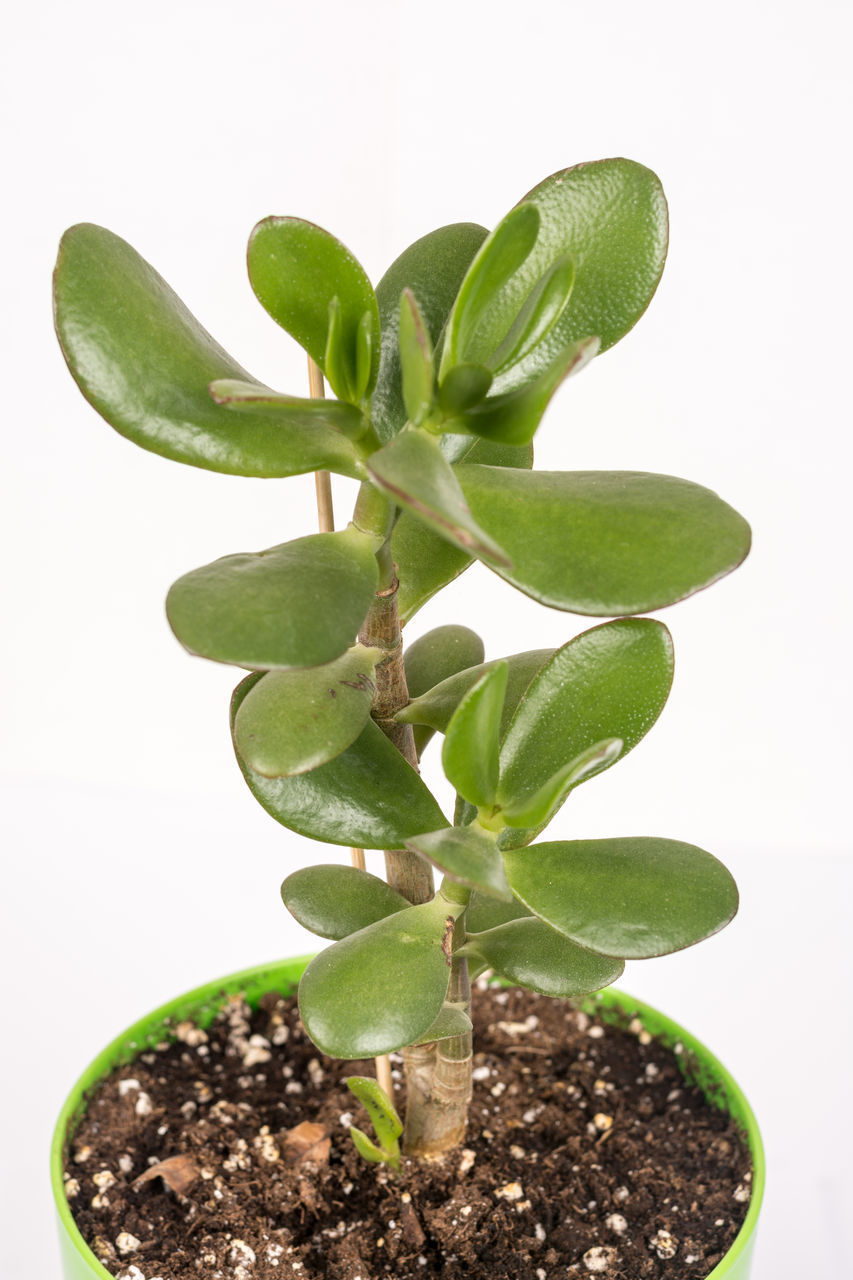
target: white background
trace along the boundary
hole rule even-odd
[[[148,2],[140,12],[94,0],[44,2],[19,10],[4,33],[3,501],[3,820],[5,836],[4,1164],[2,1270],[11,1280],[58,1275],[45,1163],[52,1120],[75,1076],[108,1038],[146,1009],[217,974],[313,946],[280,906],[279,880],[318,852],[277,826],[251,801],[232,759],[225,718],[234,672],[188,658],[168,632],[161,601],[173,578],[222,554],[268,546],[314,529],[312,480],[246,481],[169,464],[117,437],[78,396],[50,330],[49,278],[59,234],[76,220],[101,222],[134,243],[242,364],[271,385],[304,394],[304,356],[261,310],[245,281],[244,244],[254,221],[270,213],[303,215],[328,227],[356,252],[374,280],[411,239],[452,220],[494,223],[545,174],[580,161],[625,154],[657,170],[670,196],[671,257],[655,301],[634,332],[561,392],[538,438],[538,466],[669,471],[714,487],[754,523],[755,548],[735,576],[663,614],[674,635],[679,671],[662,721],[631,759],[579,791],[553,829],[556,835],[663,834],[704,844],[725,859],[742,885],[742,913],[725,934],[686,954],[630,967],[623,985],[666,1010],[711,1044],[747,1090],[764,1129],[771,1173],[753,1280],[842,1275],[853,1245],[841,1219],[849,1196],[850,973],[849,670],[850,179],[849,10],[840,3],[607,3],[324,3]],[[416,618],[411,635],[454,619],[479,628],[490,656],[565,641],[583,621],[539,608],[477,566]],[[336,484],[339,520],[346,519],[351,485]]]

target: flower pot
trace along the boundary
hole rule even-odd
[[[166,1020],[173,1024],[190,1018],[206,1026],[213,1020],[225,997],[242,991],[251,1005],[270,989],[294,991],[308,958],[302,957],[256,967],[213,982],[182,995],[145,1016],[111,1042],[84,1071],[65,1102],[56,1125],[51,1152],[51,1178],[57,1211],[63,1280],[111,1280],[111,1275],[86,1245],[72,1217],[64,1191],[63,1156],[68,1136],[73,1133],[93,1085],[116,1067],[133,1059],[139,1052],[163,1040]],[[751,1204],[736,1240],[706,1280],[748,1280],[764,1183],[764,1157],[760,1134],[750,1106],[732,1077],[710,1052],[689,1033],[656,1010],[617,990],[607,989],[581,1002],[582,1006],[614,1024],[624,1023],[627,1017],[639,1014],[647,1030],[668,1046],[682,1045],[677,1058],[687,1079],[698,1084],[709,1101],[727,1111],[743,1131],[754,1166]]]

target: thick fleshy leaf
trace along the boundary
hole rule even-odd
[[[551,997],[576,997],[591,993],[609,985],[620,977],[624,969],[623,960],[599,954],[578,945],[537,918],[528,917],[514,920],[473,936],[469,934],[462,952],[479,958],[503,978]]]
[[[517,304],[508,312],[504,303],[505,290],[533,249],[540,228],[540,215],[535,205],[522,203],[509,212],[484,242],[468,270],[449,318],[441,368],[441,381],[449,368],[465,362],[474,362],[488,367],[519,308]]]
[[[374,484],[397,504],[405,507],[442,537],[467,554],[477,557],[492,566],[508,566],[507,558],[498,544],[481,530],[471,516],[452,468],[445,458],[435,437],[416,429],[406,429],[398,434],[393,440],[371,456],[367,464],[369,475]]]
[[[322,937],[340,940],[387,916],[408,908],[411,904],[384,881],[365,871],[351,866],[322,864],[301,869],[288,876],[281,885],[282,900],[290,913],[303,927]]]
[[[515,897],[508,901],[491,897],[475,890],[471,895],[464,919],[465,928],[468,933],[478,933],[493,929],[512,920],[524,918],[532,918],[527,908]]]
[[[535,915],[576,942],[610,957],[646,958],[675,952],[714,934],[732,919],[738,906],[737,890],[729,871],[710,854],[688,843],[660,838],[635,837],[604,840],[545,843],[503,854],[511,889]]]
[[[290,476],[322,468],[356,478],[364,475],[359,453],[339,429],[344,419],[275,407],[224,407],[213,400],[208,386],[218,380],[238,381],[266,395],[270,389],[258,384],[199,324],[167,284],[128,243],[107,230],[89,223],[71,227],[62,238],[54,279],[55,317],[60,345],[71,372],[86,399],[121,434],[143,448],[170,459],[217,472],[249,476]]]
[[[474,826],[446,828],[412,837],[407,842],[407,848],[421,854],[451,878],[490,896],[508,901],[513,898],[506,879],[501,855],[494,840]]]
[[[736,567],[749,552],[750,528],[739,514],[707,488],[673,477],[638,472],[530,472],[502,467],[463,464],[454,468],[476,522],[501,544],[513,563],[510,569],[495,565],[495,572],[529,596],[555,608],[590,616],[620,616],[644,612],[672,604],[715,582]]]
[[[459,414],[481,403],[487,395],[493,380],[493,374],[482,365],[468,362],[452,366],[448,371],[439,389],[438,402],[442,410],[449,415]]]
[[[310,535],[262,552],[229,555],[184,575],[170,588],[166,603],[167,616],[177,638],[191,653],[221,662],[259,669],[317,666],[335,660],[351,646],[373,600],[378,580],[374,541],[353,527],[339,532]]]
[[[370,715],[375,688],[374,678],[376,664],[384,656],[383,651],[356,645],[331,663],[316,667],[266,673],[245,697],[235,723],[235,741],[239,754],[250,768],[267,777],[289,776],[304,773],[336,757],[359,736]]]
[[[570,255],[564,255],[555,261],[536,284],[513,321],[506,336],[490,361],[496,372],[503,372],[523,360],[532,353],[550,331],[565,309],[573,289],[575,270],[574,261]]]
[[[326,374],[338,398],[356,403],[369,394],[376,380],[379,364],[379,316],[377,300],[365,270],[347,248],[331,234],[310,222],[290,217],[268,217],[257,224],[250,236],[247,259],[252,288],[269,314],[300,343]],[[333,335],[334,369],[327,368],[330,331],[333,321],[337,327]],[[365,376],[363,348],[367,340],[369,362]],[[338,299],[338,308],[331,307],[334,299]]]
[[[668,225],[666,202],[658,177],[647,168],[626,159],[610,159],[578,166],[553,174],[524,197],[523,205],[532,204],[540,213],[540,228],[534,247],[503,292],[502,302],[505,309],[519,308],[554,262],[568,254],[575,263],[575,277],[571,297],[561,315],[527,358],[516,363],[496,381],[495,391],[504,391],[524,383],[551,361],[559,349],[590,334],[600,336],[602,352],[614,344],[632,327],[648,305],[660,279],[667,251]],[[495,333],[499,333],[504,317],[495,316]]]
[[[376,289],[381,323],[381,356],[379,374],[371,405],[373,425],[381,441],[386,442],[408,421],[403,399],[398,339],[401,293],[408,287],[416,298],[432,347],[437,345],[448,315],[470,263],[488,233],[485,228],[471,223],[457,223],[437,229],[413,243],[394,261]]]
[[[392,536],[392,557],[397,566],[400,583],[398,601],[401,620],[405,623],[437,592],[462,573],[473,562],[471,557],[436,533],[413,514],[404,510],[397,521]],[[452,464],[463,460],[501,467],[530,468],[533,463],[533,446],[515,447],[462,435],[443,435],[441,439],[441,450]]]
[[[442,1008],[436,1020],[426,1032],[420,1036],[416,1044],[426,1044],[469,1034],[472,1030],[473,1024],[462,1006],[458,1004],[445,1003]]]
[[[529,382],[508,392],[489,397],[460,415],[459,422],[465,430],[482,437],[512,445],[522,445],[532,440],[551,398],[563,382],[571,375],[580,371],[598,353],[599,341],[597,337],[583,339],[560,351],[551,364]]]
[[[355,743],[330,762],[310,772],[287,778],[267,779],[251,770],[237,754],[246,781],[259,803],[281,824],[310,838],[334,844],[370,849],[401,848],[408,837],[446,825],[446,820],[432,794],[415,771],[372,720],[368,721]],[[256,674],[241,682],[232,696],[232,728],[241,703],[260,676]]]
[[[396,719],[401,722],[427,726],[444,733],[457,707],[472,687],[501,660],[508,664],[508,677],[500,728],[501,738],[506,731],[520,700],[536,673],[557,651],[553,649],[541,649],[513,655],[505,659],[496,659],[469,668],[452,675],[414,699],[397,713]]]
[[[341,401],[323,398],[311,399],[293,397],[258,384],[232,379],[218,379],[210,383],[210,393],[215,402],[226,407],[255,412],[275,412],[283,427],[293,424],[302,427],[330,427],[353,439],[358,439],[366,432],[367,419],[355,406]]]
[[[631,750],[655,723],[668,697],[673,677],[673,647],[668,629],[657,620],[630,618],[605,623],[576,637],[554,653],[535,674],[520,703],[501,746],[498,802],[521,815],[537,794],[559,773],[605,739],[620,739],[623,745],[620,754],[604,753],[601,770]],[[566,784],[551,805],[565,798],[571,788],[591,775],[587,772]],[[526,825],[516,818],[513,825]]]
[[[564,800],[570,790],[580,783],[602,771],[620,758],[624,745],[621,738],[609,738],[596,743],[560,769],[532,795],[504,805],[501,811],[503,819],[513,827],[541,830]]]
[[[299,985],[299,1008],[310,1038],[322,1051],[334,1057],[359,1058],[389,1053],[417,1040],[434,1023],[445,1000],[450,970],[442,945],[446,930],[444,905],[435,898],[429,903],[407,908],[354,934],[323,951],[310,962]]]
[[[403,291],[400,306],[399,337],[402,388],[404,404],[408,418],[414,424],[420,424],[429,413],[433,405],[434,391],[433,346],[413,292],[408,288]]]
[[[403,1125],[391,1100],[375,1079],[367,1077],[351,1077],[346,1080],[347,1086],[357,1099],[361,1102],[368,1114],[379,1142],[386,1153],[397,1148],[397,1140],[403,1132]]]
[[[493,805],[496,797],[499,768],[499,733],[508,678],[508,663],[499,661],[483,675],[466,694],[456,709],[447,727],[442,757],[445,774],[458,793],[480,809]]]
[[[409,697],[414,699],[452,675],[482,661],[484,656],[483,642],[475,632],[464,626],[449,624],[432,630],[408,646],[403,654]],[[416,724],[413,729],[416,749],[420,756],[433,735],[434,730],[425,725]]]

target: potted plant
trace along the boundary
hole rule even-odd
[[[667,206],[656,175],[632,161],[609,160],[560,171],[536,187],[491,232],[469,223],[444,227],[418,240],[394,262],[375,291],[354,256],[328,232],[297,218],[267,218],[255,227],[247,249],[250,283],[267,312],[307,350],[314,373],[311,399],[278,392],[254,380],[203,330],[152,268],[125,242],[103,228],[79,224],[64,236],[55,274],[56,328],[68,366],[86,398],[123,436],[170,459],[236,475],[283,477],[311,472],[341,474],[361,482],[350,524],[335,532],[324,496],[320,531],[256,553],[231,555],[185,574],[170,590],[166,609],[174,633],[189,652],[248,671],[232,697],[231,726],[238,761],[253,796],[281,824],[319,842],[385,851],[385,881],[358,866],[318,865],[293,871],[281,886],[284,902],[297,921],[333,943],[307,964],[298,987],[301,1016],[314,1045],[335,1059],[377,1058],[385,1090],[355,1082],[376,1121],[377,1143],[358,1131],[354,1140],[368,1160],[398,1162],[386,1054],[401,1054],[407,1090],[402,1150],[413,1159],[438,1159],[463,1144],[472,1089],[471,978],[486,972],[548,996],[580,998],[610,986],[628,960],[667,954],[714,934],[733,917],[738,901],[732,877],[710,853],[674,839],[546,840],[540,838],[573,789],[614,765],[642,739],[662,710],[672,679],[673,647],[667,627],[644,614],[673,604],[733,570],[749,551],[749,526],[717,495],[687,480],[637,473],[533,471],[532,440],[551,398],[565,379],[620,339],[646,309],[663,270],[667,241]],[[551,608],[602,620],[561,646],[484,661],[482,641],[466,628],[442,625],[403,650],[401,627],[476,559],[506,583]],[[442,763],[457,796],[452,822],[417,772],[419,757],[435,733],[443,734]],[[74,1243],[68,1275],[105,1275]],[[747,1274],[744,1240],[713,1275]],[[730,1081],[728,1100],[742,1122],[748,1116]],[[323,398],[323,375],[336,398]]]

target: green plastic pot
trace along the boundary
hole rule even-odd
[[[114,1069],[169,1036],[169,1026],[189,1018],[209,1026],[226,997],[241,991],[253,1006],[267,990],[294,991],[310,957],[300,957],[246,970],[188,992],[146,1015],[111,1042],[90,1064],[75,1085],[62,1108],[54,1134],[51,1151],[51,1178],[57,1215],[64,1280],[112,1280],[111,1275],[88,1248],[72,1217],[64,1191],[63,1158],[67,1142],[73,1135],[93,1087]],[[650,1033],[669,1046],[682,1045],[677,1058],[687,1079],[698,1084],[710,1102],[726,1110],[742,1130],[751,1153],[754,1168],[751,1203],[745,1221],[731,1248],[706,1280],[748,1280],[764,1185],[764,1154],[757,1122],[740,1088],[709,1050],[681,1027],[656,1010],[622,992],[609,988],[580,1003],[612,1024],[623,1024],[637,1014]]]

